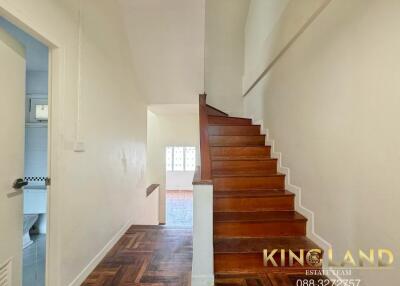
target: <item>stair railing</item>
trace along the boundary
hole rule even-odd
[[[206,94],[199,94],[199,114],[200,136],[200,145],[201,167],[201,180],[211,180],[211,167],[210,150],[209,146],[208,125],[208,119],[206,101]]]

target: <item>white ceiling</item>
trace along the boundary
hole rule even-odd
[[[203,92],[204,78],[204,0],[120,0],[122,12],[132,54],[132,59],[139,92],[146,96],[149,104],[192,104],[198,102],[198,94]]]

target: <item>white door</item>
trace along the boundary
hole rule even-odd
[[[17,286],[21,285],[22,271],[22,243],[23,209],[23,198],[22,189],[13,189],[13,182],[18,178],[23,178],[24,174],[24,135],[25,77],[25,61],[24,48],[3,30],[0,27],[0,270],[3,272],[1,277],[7,277],[7,272],[10,278],[0,278],[0,279],[11,279],[11,284],[1,280],[0,285],[4,285]]]

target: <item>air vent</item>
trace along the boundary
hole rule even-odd
[[[11,286],[11,268],[12,264],[11,260],[8,260],[6,263],[0,266],[0,286]]]

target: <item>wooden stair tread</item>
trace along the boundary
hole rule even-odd
[[[214,186],[214,190],[228,191],[245,190],[256,190],[279,189],[285,189],[285,175],[280,173],[271,173],[269,174],[253,174],[252,176],[234,175],[229,176],[227,175],[214,175],[213,178]]]
[[[265,135],[210,135],[209,138],[209,146],[214,147],[216,146],[221,147],[236,147],[259,146],[265,146]]]
[[[236,126],[252,125],[252,120],[248,118],[232,117],[228,116],[224,116],[208,115],[208,126],[219,125],[238,125]]]
[[[240,191],[214,191],[214,197],[217,198],[232,198],[241,197],[245,198],[264,197],[277,197],[294,196],[294,194],[286,190],[244,190]]]
[[[260,124],[242,125],[228,124],[230,123],[226,124],[221,124],[215,123],[217,124],[208,124],[211,126],[216,127],[220,126],[221,127],[236,127],[245,126],[243,127],[254,126],[261,127],[261,125]],[[238,119],[248,119],[246,118],[239,118],[238,116]],[[235,118],[233,117],[227,117],[230,118]]]
[[[265,173],[261,170],[258,172],[247,172],[245,171],[241,172],[237,172],[233,174],[224,173],[218,174],[214,174],[213,176],[214,178],[227,177],[248,177],[246,178],[253,177],[262,177],[269,176],[269,174]]]
[[[251,123],[246,124],[246,123],[239,124],[241,123],[236,124],[230,123],[228,120],[226,124],[220,123],[209,123],[208,126],[257,126],[259,125],[255,125]],[[233,117],[218,116],[214,116],[213,117],[227,118],[231,118]],[[240,120],[241,119],[246,120],[246,118],[235,118]]]
[[[281,177],[286,175],[281,173],[277,172],[279,173],[267,174],[250,174],[252,173],[247,174],[243,173],[239,174],[214,174],[213,177],[216,178],[227,178],[232,177],[239,178],[243,177],[247,179],[249,178],[247,177]]]
[[[229,137],[264,137],[267,135],[263,134],[257,134],[255,135],[211,135],[208,137],[226,137],[224,138]]]
[[[212,125],[208,126],[208,133],[211,137],[213,135],[230,136],[250,136],[261,135],[260,125],[230,125],[226,124],[224,125]]]
[[[234,162],[237,161],[241,163],[246,163],[246,161],[277,161],[278,159],[265,156],[243,156],[241,157],[227,157],[231,159],[229,160],[221,159],[214,157],[211,158],[212,161],[231,161],[232,163],[236,163]],[[219,157],[221,157],[220,155]]]
[[[264,249],[284,249],[288,250],[297,251],[301,249],[307,250],[316,249],[322,249],[311,240],[305,236],[295,236],[291,237],[289,236],[287,237],[274,237],[252,238],[223,237],[214,237],[214,253],[218,254],[221,253],[262,253]]]
[[[256,156],[211,156],[211,160],[214,161],[259,161],[275,159],[268,156],[258,156],[254,155]]]
[[[281,221],[308,221],[305,217],[299,213],[295,211],[258,211],[254,212],[214,212],[214,223],[239,222],[260,222]]]
[[[210,156],[212,160],[219,158],[228,160],[236,158],[239,160],[242,158],[256,159],[257,158],[263,159],[264,158],[271,158],[271,146],[262,146],[210,146]]]
[[[324,281],[329,279],[325,276],[319,275],[307,275],[303,272],[299,272],[295,270],[294,273],[282,272],[275,272],[266,274],[263,272],[254,272],[232,273],[223,273],[215,272],[215,286],[251,286],[255,285],[260,286],[285,286],[308,285],[318,285],[319,281],[324,280]],[[334,284],[331,282],[322,284],[327,286],[331,286]],[[303,283],[304,280],[308,281],[309,284]],[[301,283],[298,282],[299,279]]]
[[[232,116],[228,116],[227,118],[237,119],[250,120],[252,119],[249,118],[238,117]],[[209,118],[217,117],[221,117],[222,116],[211,115],[208,115]],[[223,117],[224,117],[223,115],[222,118]]]
[[[232,160],[228,161],[222,160],[212,160],[211,169],[212,167],[212,173],[214,176],[221,175],[231,175],[244,176],[257,175],[259,176],[264,175],[273,174],[277,172],[277,159],[272,158],[265,160]]]

